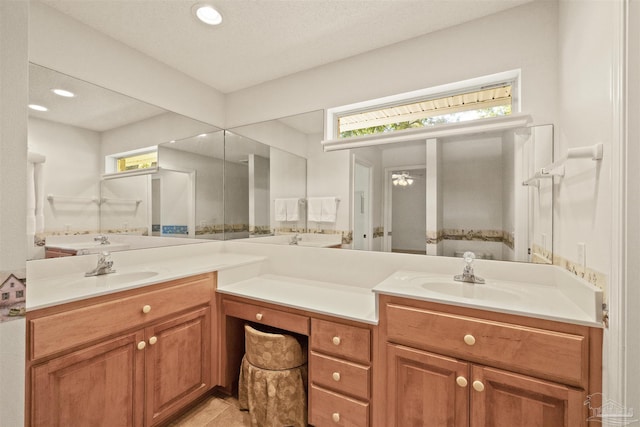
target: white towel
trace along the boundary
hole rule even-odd
[[[326,222],[336,222],[337,214],[337,199],[334,197],[328,197],[322,198],[321,205],[321,221]]]
[[[322,219],[321,215],[322,209],[322,198],[308,198],[307,203],[307,217],[308,221],[320,222]]]
[[[286,199],[275,199],[275,220],[278,221],[286,221],[287,219],[287,210]]]
[[[286,209],[286,221],[299,221],[299,199],[294,198],[292,199],[285,199]]]

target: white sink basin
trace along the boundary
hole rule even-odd
[[[593,326],[599,326],[602,319],[602,291],[594,286],[561,269],[549,266],[526,266],[531,269],[552,268],[554,282],[538,282],[528,282],[512,280],[495,280],[480,273],[486,280],[486,284],[475,284],[453,281],[454,274],[447,275],[416,271],[398,270],[373,288],[376,293],[468,307],[554,320],[566,321]]]
[[[502,289],[492,284],[475,284],[462,282],[458,282],[453,280],[443,280],[442,278],[424,277],[415,277],[410,279],[411,283],[428,291],[448,296],[479,300],[489,300],[497,302],[519,302],[522,298],[520,294],[507,289]]]
[[[104,288],[106,289],[128,283],[132,283],[151,278],[159,274],[158,272],[146,271],[140,271],[142,272],[112,273],[98,276],[84,277],[68,282],[62,286],[76,288]]]

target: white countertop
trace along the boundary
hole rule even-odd
[[[132,289],[199,274],[222,270],[263,261],[265,257],[261,256],[223,253],[213,253],[181,258],[141,262],[130,265],[120,265],[116,262],[113,266],[117,272],[105,275],[90,277],[85,277],[83,272],[75,271],[69,274],[60,274],[28,281],[26,308],[28,311],[108,294],[125,290]]]
[[[370,289],[364,288],[269,274],[265,274],[253,278],[228,285],[218,287],[218,292],[226,294],[249,298],[254,300],[271,303],[351,320],[374,324],[378,321],[375,310],[375,295]]]
[[[461,284],[452,280],[455,271],[460,271],[456,260],[392,254],[366,253],[359,251],[328,251],[324,249],[241,243],[212,242],[199,244],[112,253],[116,273],[94,277],[84,277],[84,273],[95,267],[97,256],[68,257],[27,262],[28,285],[26,307],[28,311],[218,270],[218,292],[372,324],[378,323],[377,293],[590,326],[601,327],[603,294],[601,290],[563,269],[552,266],[522,265],[492,261],[478,262],[478,269],[488,279],[485,285]]]
[[[373,288],[374,293],[397,296],[453,305],[544,319],[598,327],[602,327],[601,318],[602,294],[600,290],[576,278],[564,277],[563,286],[487,279],[485,284],[472,284],[453,281],[452,277],[421,272],[399,270]]]

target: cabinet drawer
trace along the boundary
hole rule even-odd
[[[359,362],[369,363],[371,359],[370,340],[370,333],[369,329],[352,326],[316,319],[312,319],[311,349],[332,355],[343,357]]]
[[[370,395],[369,388],[369,377],[370,367],[353,363],[312,352],[310,364],[311,368],[311,381],[315,384],[363,399],[368,400]]]
[[[133,328],[194,306],[209,304],[212,300],[214,289],[213,274],[177,281],[175,286],[152,291],[142,289],[143,294],[127,297],[117,300],[109,301],[29,320],[30,336],[30,359],[34,360],[105,337]]]
[[[242,319],[298,333],[305,335],[309,335],[309,319],[308,317],[267,308],[256,305],[244,303],[228,300],[224,300],[223,305],[225,315]]]
[[[369,404],[334,393],[311,385],[311,399],[310,423],[318,427],[329,426],[369,427]]]
[[[587,379],[588,342],[584,336],[514,325],[392,304],[386,305],[388,340],[393,342],[442,353],[493,366],[500,367],[580,386],[584,386]]]

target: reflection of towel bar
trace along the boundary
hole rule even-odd
[[[302,198],[300,198],[299,200],[298,198],[298,203],[300,204],[304,204],[306,203],[306,199]],[[275,204],[276,200],[280,200],[279,199],[275,199],[273,200]]]
[[[100,203],[113,202],[132,203],[140,204],[143,201],[140,199],[129,199],[111,198],[102,198]]]
[[[98,203],[101,201],[96,197],[79,197],[59,196],[55,196],[51,194],[50,194],[46,196],[48,200],[53,203],[55,201],[79,202],[89,202]]]

